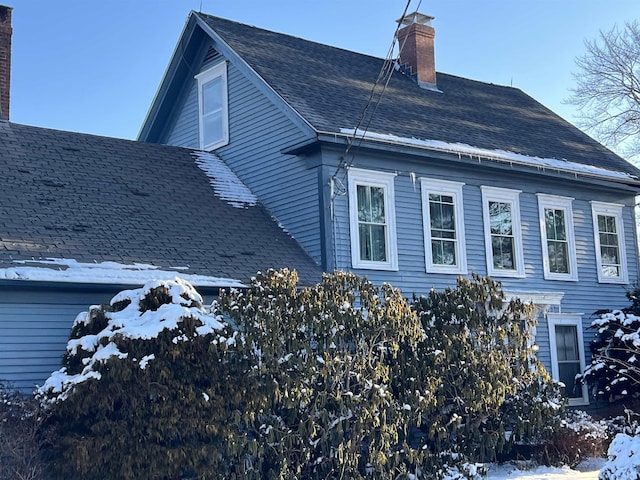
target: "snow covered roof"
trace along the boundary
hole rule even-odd
[[[462,157],[493,160],[513,164],[527,165],[542,170],[559,171],[611,180],[618,180],[640,182],[640,177],[625,171],[617,171],[570,161],[564,159],[532,157],[508,151],[480,148],[460,143],[453,144],[436,140],[427,140],[412,138],[402,138],[394,135],[344,128],[340,132],[361,139],[374,140],[437,151],[452,153]]]
[[[278,225],[242,182],[213,154],[181,148],[39,128],[0,121],[0,253],[0,280],[97,283],[140,284],[152,279],[184,278],[199,286],[237,286],[248,282],[257,272],[272,268],[296,268],[303,283],[312,284],[320,279],[321,271],[293,238]]]

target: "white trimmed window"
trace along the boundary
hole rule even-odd
[[[575,376],[583,371],[585,367],[585,356],[582,332],[582,314],[562,314],[548,313],[547,316],[549,328],[552,374],[553,379],[564,383],[564,395],[569,398],[569,405],[585,405],[589,403],[588,398],[587,385],[576,383]]]
[[[623,206],[593,201],[591,202],[595,243],[598,279],[600,283],[628,283],[628,278],[622,214]]]
[[[463,183],[423,178],[421,182],[423,221],[425,247],[426,271],[430,273],[440,273],[463,274],[467,273],[463,207]]]
[[[210,151],[223,146],[229,143],[228,111],[227,66],[225,61],[195,76],[198,86],[199,128],[199,137],[200,149]]]
[[[520,216],[519,197],[520,191],[500,188],[482,186],[483,213],[487,267],[488,276],[509,277],[524,277],[525,273]]]
[[[351,168],[348,174],[350,225],[352,264],[353,268],[357,268],[381,270],[398,270],[395,219],[394,188],[395,174],[356,169]]]
[[[572,198],[541,194],[537,194],[538,201],[544,272],[545,280],[563,280],[578,281],[572,208]]]

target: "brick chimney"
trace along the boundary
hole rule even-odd
[[[400,51],[400,63],[410,68],[412,74],[417,75],[418,84],[423,88],[429,89],[437,91],[436,79],[434,41],[435,35],[435,31],[431,24],[435,17],[422,14],[416,11],[396,21],[402,25],[397,34]]]
[[[11,48],[12,26],[11,20],[12,8],[7,6],[0,5],[0,120],[9,120],[10,92],[11,56]]]

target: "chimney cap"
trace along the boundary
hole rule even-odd
[[[426,25],[430,25],[431,21],[435,19],[435,17],[428,15],[420,13],[416,10],[415,12],[408,14],[401,18],[397,20],[397,23],[406,26],[416,23]]]

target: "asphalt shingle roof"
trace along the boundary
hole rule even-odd
[[[302,283],[310,284],[320,280],[321,270],[293,239],[281,229],[260,204],[252,207],[236,208],[217,196],[204,172],[196,165],[193,150],[34,127],[7,122],[0,123],[0,268],[16,267],[15,260],[63,258],[86,262],[112,261],[124,264],[143,263],[163,268],[188,266],[184,273],[230,278],[246,282],[260,270],[285,267],[297,270]]]
[[[441,93],[420,88],[414,78],[395,71],[368,129],[372,132],[395,135],[399,137],[467,144],[481,149],[504,150],[533,157],[552,158],[640,175],[640,171],[517,88],[495,85],[441,73],[437,73],[437,85]],[[385,60],[234,22],[205,14],[196,13],[281,96],[281,97],[319,132],[340,133],[340,129],[354,129],[371,93],[372,86]]]

